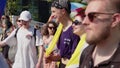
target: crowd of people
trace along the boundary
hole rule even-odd
[[[120,0],[88,0],[88,4],[86,8],[81,7],[75,10],[78,13],[74,16],[73,20],[70,16],[71,10],[71,6],[70,1],[66,0],[57,0],[52,2],[51,7],[51,14],[47,22],[39,29],[35,28],[35,27],[30,25],[32,18],[32,17],[30,12],[26,10],[22,11],[16,20],[17,26],[15,27],[11,22],[9,16],[5,15],[4,14],[1,18],[1,22],[0,26],[2,29],[1,39],[0,44],[1,49],[0,56],[0,68],[120,68],[119,56],[120,52],[119,53],[120,47]],[[14,51],[12,52],[9,51]]]

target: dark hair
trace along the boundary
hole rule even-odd
[[[8,19],[10,22],[10,17],[7,15],[5,15],[6,19]]]
[[[9,29],[13,24],[7,19],[6,18],[5,23],[7,27],[6,29]]]
[[[5,15],[5,23],[7,27],[5,28],[8,29],[12,26],[13,26],[12,22],[10,21],[10,17],[7,15]]]
[[[56,33],[57,27],[58,26],[55,22],[51,21],[46,23],[47,27],[49,27],[49,24],[53,24],[54,25],[54,29]],[[55,34],[55,33],[54,32],[54,34]]]
[[[47,25],[45,24],[41,27],[41,31],[42,37],[44,35],[48,35],[49,33],[47,29]]]

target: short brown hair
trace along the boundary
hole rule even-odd
[[[107,7],[106,5],[106,9],[109,11],[111,11],[115,12],[120,13],[120,0],[88,0],[88,4],[89,3],[92,1],[106,1]]]

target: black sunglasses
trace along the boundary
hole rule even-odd
[[[47,27],[50,29],[55,29],[55,27]]]
[[[94,20],[97,16],[101,14],[106,15],[113,15],[115,13],[106,13],[94,12],[89,12],[91,13],[87,13],[89,14],[87,15],[89,19],[91,22],[94,21]]]
[[[73,23],[73,24],[78,25],[79,25],[83,23],[77,20],[76,19]]]
[[[63,7],[58,3],[60,2],[54,1],[51,6],[54,7],[58,8],[59,9],[63,9]]]
[[[20,20],[17,20],[17,22],[20,22]]]

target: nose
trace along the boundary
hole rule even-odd
[[[73,24],[72,22],[72,28],[76,27],[75,26],[74,22]]]
[[[83,25],[87,25],[89,22],[87,15],[83,20],[82,23]]]

